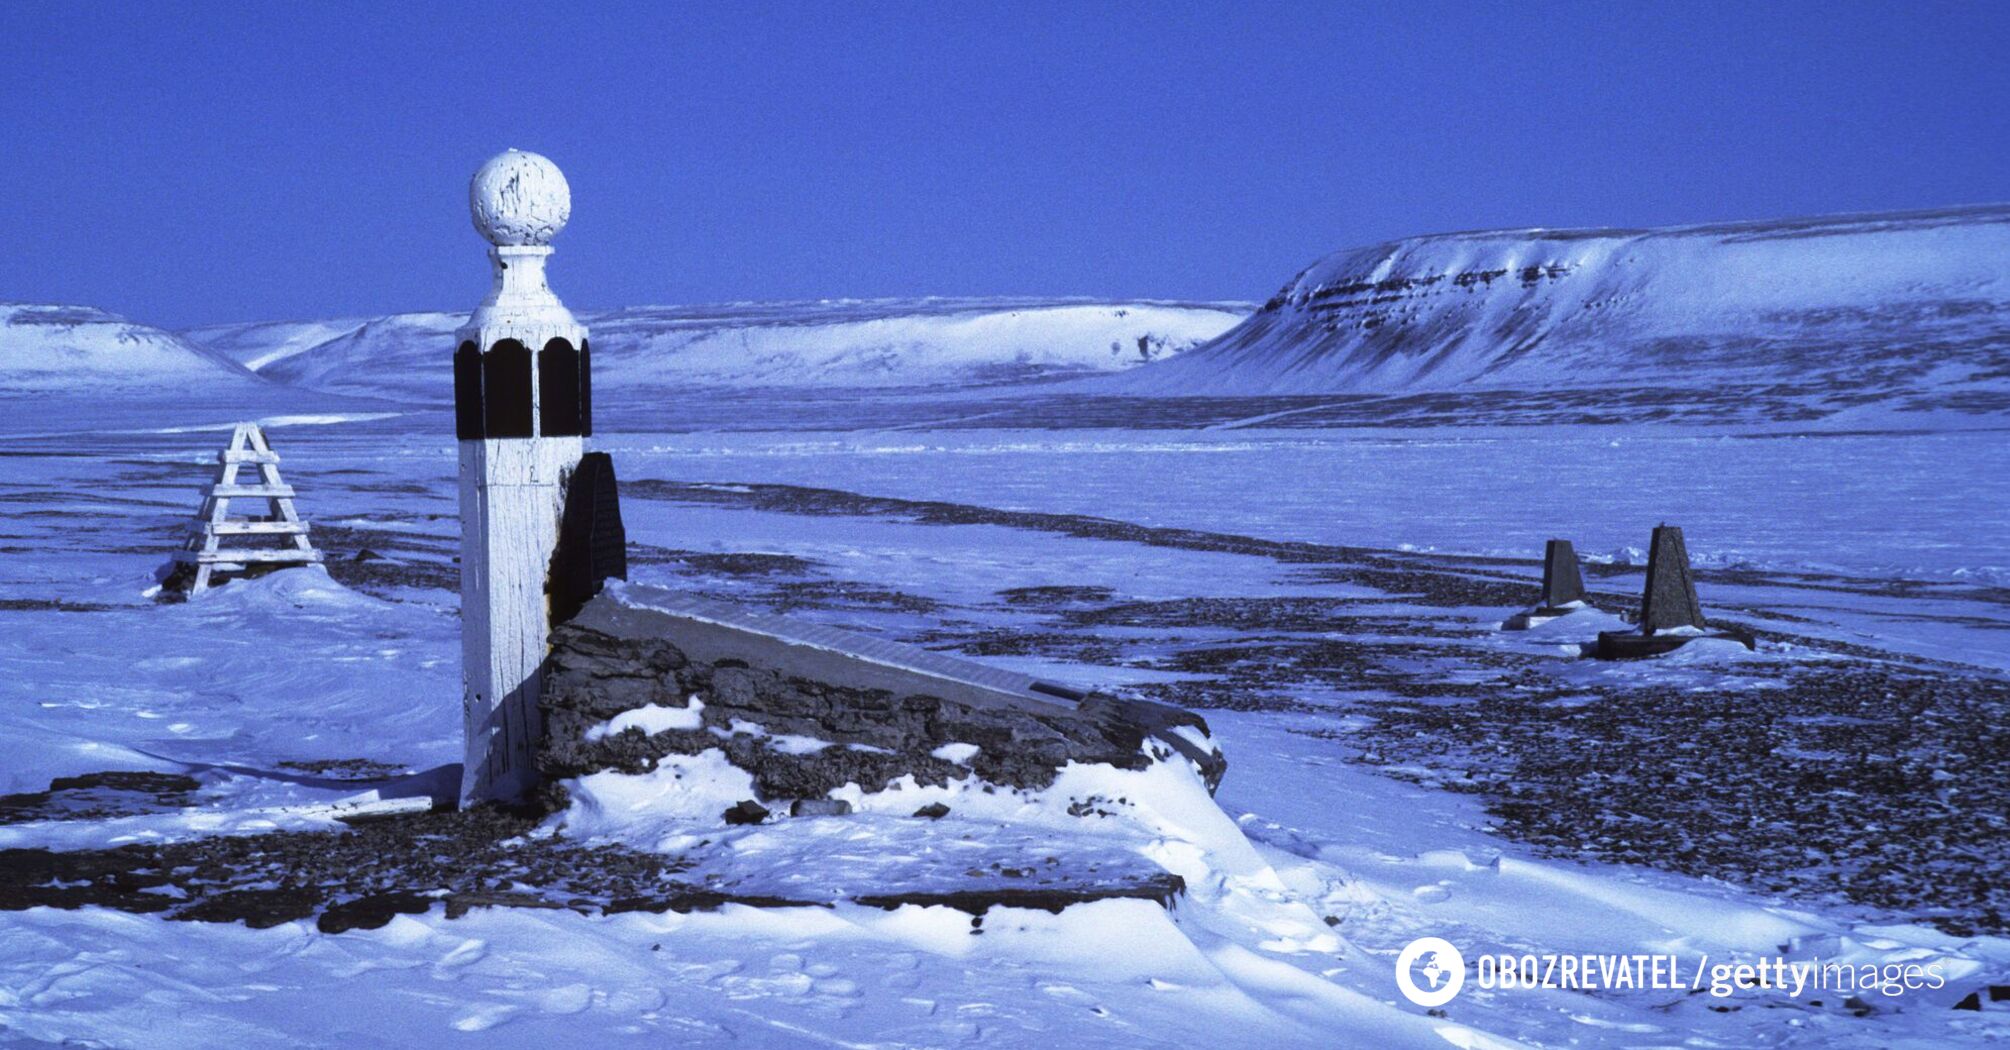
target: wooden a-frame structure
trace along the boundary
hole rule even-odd
[[[236,425],[229,446],[218,453],[219,472],[204,497],[193,534],[174,560],[182,567],[193,567],[193,580],[188,589],[190,596],[207,591],[215,572],[244,572],[251,564],[276,565],[315,563],[323,560],[308,539],[308,525],[300,517],[294,503],[294,490],[282,480],[278,468],[279,456],[272,451],[261,428],[253,422]],[[232,500],[259,499],[267,502],[267,512],[261,516],[230,517]],[[283,540],[281,547],[259,548],[243,545],[259,537]],[[259,480],[240,484],[239,471],[248,465],[257,467]],[[227,537],[234,546],[224,546]]]

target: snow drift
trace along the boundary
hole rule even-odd
[[[591,329],[596,386],[629,391],[698,386],[769,387],[904,387],[961,386],[1118,371],[1171,356],[1223,333],[1248,313],[1245,304],[1013,299],[907,299],[641,307],[577,314]],[[310,390],[441,403],[450,398],[448,360],[454,332],[468,316],[461,312],[406,314],[367,320],[282,322],[194,329],[186,335],[266,376]]]
[[[1106,391],[1184,395],[1370,393],[1416,390],[1793,384],[1864,399],[1931,388],[2001,406],[2010,364],[2010,205],[1932,211],[1635,230],[1515,230],[1425,236],[1335,253],[1304,270],[1250,318],[1220,338],[1179,358],[1097,384]]]

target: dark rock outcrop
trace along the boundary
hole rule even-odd
[[[735,765],[751,773],[762,800],[818,799],[851,782],[871,793],[908,774],[922,785],[941,785],[973,775],[988,783],[1016,788],[1044,789],[1070,761],[1139,770],[1149,764],[1148,739],[1164,754],[1180,753],[1197,763],[1212,789],[1226,767],[1218,751],[1197,743],[1207,729],[1200,717],[1168,705],[1078,691],[874,638],[758,615],[653,589],[629,587],[591,600],[573,620],[556,628],[542,694],[545,734],[539,761],[545,805],[557,809],[567,803],[560,781],[604,769],[643,774],[662,756],[718,749]],[[692,696],[702,700],[700,727],[647,733],[637,728],[588,739],[590,731],[621,714],[648,705],[685,709]],[[777,734],[829,742],[816,750],[776,747]],[[966,764],[936,753],[949,744],[976,745]],[[734,732],[734,722],[755,723],[770,735]]]

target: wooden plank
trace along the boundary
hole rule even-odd
[[[248,485],[230,484],[218,484],[212,491],[213,496],[220,499],[243,497],[288,498],[295,496],[295,491],[292,486],[283,484],[279,485],[261,484]]]
[[[306,522],[280,520],[282,521],[222,521],[209,526],[215,534],[224,535],[263,534],[269,535],[292,534],[305,534],[310,527]]]
[[[319,551],[290,549],[242,550],[221,549],[213,551],[186,551],[176,552],[174,558],[176,562],[192,564],[309,562],[323,560]]]
[[[226,450],[218,453],[218,462],[224,464],[240,464],[244,463],[261,464],[275,464],[280,461],[277,453],[242,450]]]

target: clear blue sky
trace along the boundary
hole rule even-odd
[[[558,241],[553,283],[573,306],[850,296],[1032,294],[1263,299],[1320,254],[1407,234],[1498,226],[1647,225],[2010,200],[2010,3],[1244,3],[393,4],[9,3],[0,6],[0,299],[89,303],[160,325],[470,308],[487,288],[486,261],[465,214],[465,179],[487,155],[510,145],[551,155],[574,185],[574,221]]]

